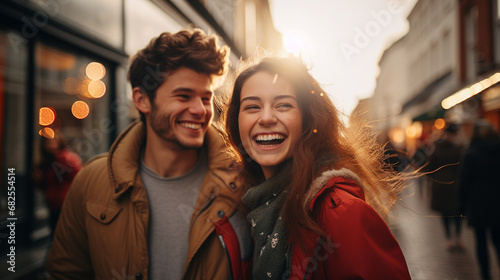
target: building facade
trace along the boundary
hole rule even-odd
[[[452,114],[457,116],[468,125],[468,129],[472,131],[472,124],[478,118],[488,119],[498,130],[500,126],[500,9],[499,0],[459,0],[459,22],[460,26],[459,41],[459,57],[460,65],[459,69],[460,89],[448,98],[444,100],[442,105]]]
[[[381,132],[381,141],[391,141],[397,148],[408,149],[410,154],[416,149],[418,142],[432,133],[433,121],[438,118],[443,117],[445,111],[441,107],[441,100],[459,88],[459,63],[458,54],[459,50],[458,39],[459,30],[458,11],[458,3],[454,0],[433,1],[429,0],[419,0],[408,16],[409,30],[407,34],[384,52],[379,62],[380,72],[374,92],[371,118],[377,131]]]
[[[408,17],[410,28],[407,35],[408,39],[407,49],[408,57],[408,93],[407,100],[403,103],[402,112],[405,118],[415,121],[429,121],[443,116],[443,110],[441,106],[441,100],[459,88],[459,65],[458,54],[459,50],[458,39],[459,30],[458,11],[458,2],[454,0],[435,1],[421,0],[416,5]]]
[[[371,98],[372,104],[369,118],[373,124],[373,129],[380,132],[380,142],[386,143],[390,138],[394,145],[403,145],[403,139],[397,135],[401,131],[401,127],[404,123],[401,115],[402,105],[409,95],[408,76],[407,36],[404,36],[387,49],[383,54],[379,62],[379,73],[374,91],[373,97]]]
[[[500,46],[500,0],[445,0],[441,1],[419,0],[407,18],[411,27],[405,37],[386,50],[379,63],[380,71],[373,99],[374,103],[372,117],[376,122],[381,119],[378,129],[386,132],[391,140],[403,141],[410,154],[424,141],[438,132],[448,123],[452,122],[462,124],[464,128],[461,132],[466,140],[471,135],[474,122],[480,118],[486,118],[498,128],[500,127]]]

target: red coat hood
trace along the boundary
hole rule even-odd
[[[338,188],[343,190],[349,193],[354,196],[365,200],[365,197],[362,189],[362,185],[361,181],[357,175],[350,170],[346,168],[339,169],[341,170],[333,169],[325,171],[318,177],[312,183],[305,200],[306,206],[308,207],[310,212],[312,212],[314,204],[317,198],[326,190],[334,185]]]

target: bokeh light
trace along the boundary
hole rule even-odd
[[[434,127],[439,130],[443,129],[444,128],[446,123],[444,119],[440,118],[436,119],[434,123]]]
[[[39,124],[43,126],[47,126],[51,125],[54,121],[56,117],[56,114],[54,109],[49,107],[41,107],[39,111]]]
[[[100,98],[101,97],[105,94],[106,90],[106,86],[103,82],[99,80],[100,81],[91,81],[88,85],[88,91],[92,97],[96,98]]]
[[[42,128],[39,132],[40,135],[47,138],[52,139],[55,137],[55,133],[54,130],[48,127],[43,127],[45,128]]]
[[[104,77],[106,72],[105,67],[100,63],[96,62],[92,62],[87,65],[86,70],[85,72],[88,78],[95,81],[95,80],[99,80],[103,78]]]
[[[444,99],[441,103],[442,107],[447,110],[458,104],[479,93],[490,87],[500,81],[500,72],[499,72],[481,81],[474,84],[467,88],[465,88]]]
[[[390,141],[395,144],[400,144],[404,142],[405,140],[405,133],[402,128],[397,127],[390,130],[389,135]]]
[[[83,101],[78,101],[74,102],[71,108],[72,113],[76,119],[83,119],[87,117],[89,114],[89,106]]]
[[[422,134],[423,128],[422,123],[417,121],[417,122],[412,123],[409,127],[406,128],[405,133],[407,137],[412,138],[419,138]]]

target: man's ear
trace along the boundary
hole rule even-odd
[[[141,113],[146,114],[150,112],[151,108],[151,104],[148,95],[144,92],[138,87],[134,87],[132,93],[132,98],[135,106]]]

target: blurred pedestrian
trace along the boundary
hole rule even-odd
[[[431,208],[441,214],[442,222],[444,226],[448,250],[458,249],[463,251],[464,247],[461,237],[461,230],[462,220],[459,209],[459,173],[460,161],[463,155],[464,148],[460,141],[458,134],[459,126],[451,122],[444,130],[440,138],[435,141],[433,152],[430,154],[427,169],[430,171],[428,175],[431,179]]]
[[[252,225],[252,235],[255,240],[253,279],[411,279],[402,251],[387,225],[374,208],[383,215],[397,198],[396,190],[401,182],[392,169],[383,169],[384,150],[366,131],[365,126],[353,125],[345,127],[336,108],[302,63],[292,58],[264,58],[261,62],[246,69],[236,79],[226,118],[226,127],[232,147],[245,168],[247,181],[254,186],[243,196],[243,201],[252,209],[248,216]]]
[[[61,132],[56,132],[53,138],[42,137],[41,142],[41,163],[35,171],[34,177],[34,181],[44,193],[47,206],[50,212],[49,219],[49,224],[52,234],[54,233],[58,219],[60,215],[62,206],[70,186],[74,178],[82,167],[82,162],[80,157],[76,154],[68,149],[67,143]]]
[[[500,269],[500,203],[497,202],[500,195],[500,186],[498,174],[500,171],[500,136],[495,130],[492,124],[485,120],[480,120],[475,124],[472,138],[463,163],[461,182],[460,188],[461,208],[468,220],[470,225],[474,228],[476,245],[476,253],[480,266],[482,279],[491,279],[490,272],[490,266],[488,254],[488,240],[490,237],[494,246],[497,256],[498,265]]]

